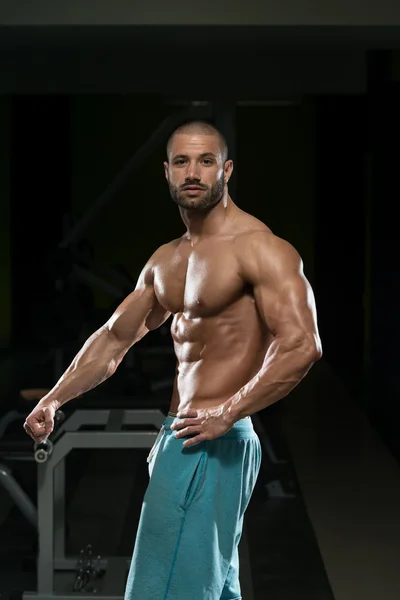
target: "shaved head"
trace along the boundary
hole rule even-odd
[[[210,136],[211,135],[217,137],[219,142],[219,146],[221,153],[222,161],[225,162],[228,157],[228,149],[226,140],[222,133],[213,125],[205,121],[192,121],[185,123],[174,130],[168,141],[166,150],[168,159],[169,161],[173,141],[175,136],[179,134],[193,135],[197,134]]]
[[[228,159],[228,150],[225,138],[217,128],[210,122],[194,120],[183,124],[174,130],[168,141],[167,148],[167,160],[164,164],[165,175],[168,182],[171,197],[178,206],[188,211],[198,211],[199,214],[209,212],[222,200],[227,193],[227,184],[233,168],[233,161]]]

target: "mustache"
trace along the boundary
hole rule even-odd
[[[182,186],[181,184],[180,189],[185,189],[188,187],[192,187],[194,186],[204,190],[208,189],[207,187],[195,181],[196,182],[185,182]]]

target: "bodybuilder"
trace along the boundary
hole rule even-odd
[[[175,130],[168,143],[165,173],[172,199],[178,206],[186,231],[181,237],[158,248],[142,270],[135,289],[122,303],[106,323],[88,339],[69,367],[54,387],[37,405],[27,418],[23,427],[36,443],[46,439],[53,429],[55,411],[67,402],[100,384],[114,373],[130,347],[173,315],[171,330],[177,361],[176,375],[169,412],[148,458],[150,479],[143,502],[125,594],[125,600],[240,600],[238,545],[242,533],[243,516],[254,488],[260,467],[261,449],[250,416],[283,398],[299,383],[322,353],[317,324],[313,292],[304,274],[301,258],[289,243],[275,236],[267,226],[238,207],[229,196],[228,183],[233,169],[224,137],[210,123],[189,122]]]

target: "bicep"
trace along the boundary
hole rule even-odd
[[[260,278],[253,287],[256,304],[261,317],[270,331],[275,336],[301,337],[305,334],[317,335],[317,325],[315,301],[311,286],[302,272],[295,273],[282,273],[282,280],[277,280],[273,282],[266,278]]]
[[[310,284],[304,274],[302,261],[296,250],[288,243],[278,238],[269,235],[260,238],[252,250],[247,269],[249,281],[253,287],[254,297],[260,316],[273,335],[300,340],[310,336],[317,342],[318,338],[317,317],[314,295]]]

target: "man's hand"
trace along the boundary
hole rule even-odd
[[[234,423],[233,419],[229,416],[223,406],[218,407],[207,409],[190,409],[181,411],[176,415],[181,420],[173,423],[171,429],[178,432],[174,436],[179,439],[190,435],[194,435],[194,437],[182,443],[184,447],[189,447],[197,443],[208,440],[214,439],[223,435],[233,427]]]
[[[32,438],[35,443],[40,443],[46,440],[53,430],[54,428],[54,421],[55,409],[52,404],[42,405],[39,403],[27,417],[23,427],[26,433]]]

